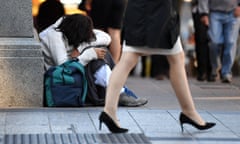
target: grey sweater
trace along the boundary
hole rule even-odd
[[[211,11],[212,11],[229,12],[233,10],[237,7],[240,2],[240,0],[198,0],[198,9],[201,14],[207,14]]]

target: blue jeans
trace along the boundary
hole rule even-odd
[[[238,45],[237,46],[238,42],[238,38],[240,31],[239,32],[240,28],[240,17],[237,17],[236,19],[236,23],[234,27],[234,34],[233,35],[236,39],[236,41],[232,51],[232,60],[233,64],[237,55],[237,51]]]
[[[224,76],[228,74],[231,74],[231,70],[233,63],[232,58],[233,60],[232,51],[233,47],[235,46],[236,40],[237,40],[235,35],[234,37],[234,26],[236,23],[236,19],[233,13],[233,11],[231,12],[212,12],[211,10],[209,18],[210,22],[209,30],[208,32],[211,39],[210,46],[210,59],[212,67],[212,74],[216,74],[216,71],[219,66],[218,65],[218,58],[221,57],[221,71],[221,75]],[[220,55],[221,52],[221,56]]]

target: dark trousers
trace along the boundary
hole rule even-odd
[[[200,20],[200,16],[199,13],[192,13],[193,17],[195,33],[195,47],[197,62],[198,67],[197,65],[198,78],[201,77],[209,78],[209,77],[211,73],[211,69],[209,53],[209,47],[208,42],[209,44],[209,38],[207,33],[208,29],[208,27],[203,24]]]
[[[169,64],[167,59],[166,56],[162,55],[151,55],[151,66],[150,77],[155,78],[160,75],[164,76],[169,77]],[[142,56],[142,67],[141,76],[144,77],[146,76],[146,69],[145,71],[146,67],[146,56]]]
[[[169,73],[168,75],[169,69],[169,64],[167,59],[166,56],[162,55],[152,55],[151,58],[151,77],[153,77],[153,78],[158,76],[159,75],[163,75],[168,77]]]

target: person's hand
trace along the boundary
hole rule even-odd
[[[76,49],[74,49],[71,54],[71,57],[74,58],[78,57],[80,54],[78,50]]]
[[[105,48],[94,48],[94,49],[96,53],[98,58],[100,59],[104,59],[105,56],[107,51]]]
[[[234,13],[235,17],[240,17],[240,7],[239,5],[236,9],[235,7]]]
[[[201,21],[204,25],[209,26],[209,17],[206,15],[201,17]]]
[[[92,8],[91,7],[92,0],[86,0],[85,6],[87,11],[91,11]]]

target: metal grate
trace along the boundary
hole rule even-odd
[[[126,134],[20,134],[14,135],[16,134],[10,135],[5,135],[0,138],[0,144],[152,144],[144,134],[132,134],[128,133]]]
[[[99,142],[102,144],[151,144],[151,143],[148,139],[144,134],[99,134],[98,136],[101,141]]]

